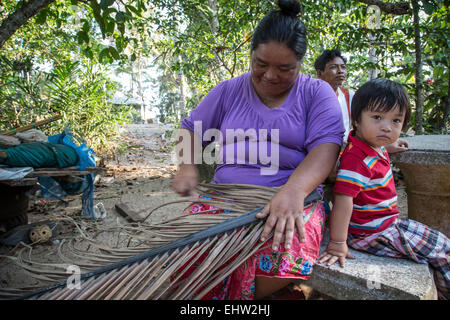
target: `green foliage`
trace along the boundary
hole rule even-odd
[[[27,64],[13,63],[3,57],[1,61],[1,68],[4,72],[1,76],[2,81],[5,85],[0,88],[0,103],[2,111],[0,118],[0,129],[4,130],[13,127],[29,124],[36,119],[45,119],[55,112],[61,115],[63,119],[45,127],[44,131],[49,135],[59,133],[69,123],[75,135],[84,139],[88,145],[98,151],[105,152],[114,145],[114,138],[117,134],[116,126],[124,123],[129,119],[130,109],[122,106],[114,106],[109,101],[111,93],[114,89],[114,84],[103,75],[104,70],[93,65],[87,59],[71,63],[61,64],[48,73],[34,71],[29,64],[26,70]],[[22,66],[18,71],[17,65]]]
[[[45,85],[46,77],[40,76],[37,69],[29,70],[34,76],[26,77],[15,69],[20,65],[35,68],[37,62],[51,64],[52,72],[68,82],[68,88],[76,90],[75,79],[68,76],[70,70],[76,70],[77,76],[82,74],[88,78],[89,70],[95,70],[97,63],[105,64],[118,63],[123,70],[133,65],[144,66],[142,59],[152,57],[153,63],[159,68],[161,76],[156,80],[159,84],[160,100],[157,106],[165,118],[176,121],[180,98],[180,74],[184,77],[183,84],[187,92],[186,105],[187,112],[195,107],[209,90],[221,81],[241,74],[249,70],[249,46],[253,30],[264,15],[276,7],[276,1],[232,0],[137,0],[130,1],[96,0],[89,1],[64,0],[53,3],[20,29],[4,46],[2,53],[8,60],[2,60],[2,65],[7,66],[0,74],[9,82],[2,82],[2,108],[8,108],[8,123],[20,123],[54,106],[40,88]],[[414,25],[412,15],[408,14],[398,16],[380,12],[380,26],[372,29],[369,22],[371,14],[367,5],[355,0],[302,0],[303,9],[302,18],[308,30],[308,50],[304,60],[302,72],[315,75],[313,61],[326,48],[340,48],[348,57],[349,76],[347,86],[356,89],[369,79],[368,71],[376,67],[379,76],[402,82],[409,91],[413,102],[416,82],[420,81],[424,87],[424,125],[427,132],[446,132],[449,121],[449,11],[443,0],[420,0],[420,26],[422,41],[424,79],[415,79]],[[17,1],[5,0],[0,15],[2,19],[16,8]],[[83,96],[84,105],[102,105],[100,100]],[[97,92],[98,81],[107,81],[97,78],[88,83],[93,92]],[[77,120],[95,117],[95,113],[86,111]],[[369,59],[370,49],[375,49],[376,64]],[[68,104],[74,104],[77,97],[75,93],[67,98]],[[79,65],[70,69],[73,61],[90,60]],[[97,128],[95,119],[87,128]],[[63,110],[63,101],[56,105]]]
[[[159,105],[162,115],[174,118],[173,105],[179,94],[176,89],[180,86],[177,74],[181,71],[185,77],[186,85],[191,94],[185,103],[187,111],[193,109],[209,91],[214,86],[221,81],[237,76],[248,70],[249,52],[252,31],[257,23],[268,10],[274,7],[270,1],[257,2],[248,0],[219,0],[215,1],[193,0],[156,0],[152,2],[153,15],[150,19],[158,34],[166,35],[162,37],[157,37],[152,41],[154,55],[159,56],[156,60],[167,84],[163,84],[160,88],[162,98]]]
[[[249,40],[256,25],[265,14],[275,7],[275,1],[223,0],[210,1],[180,0],[158,0],[153,2],[155,16],[152,21],[158,31],[167,36],[153,42],[156,53],[160,55],[157,61],[166,74],[165,78],[173,87],[177,87],[177,78],[167,76],[168,72],[176,73],[182,70],[193,95],[187,102],[187,108],[192,109],[212,87],[221,81],[248,71],[249,51]],[[305,23],[308,33],[308,50],[304,60],[302,72],[315,75],[314,61],[324,49],[339,48],[348,56],[348,74],[347,86],[356,89],[369,79],[369,70],[377,68],[378,77],[385,77],[402,83],[409,91],[414,106],[415,71],[414,34],[413,17],[409,14],[397,16],[379,11],[380,25],[373,28],[368,21],[372,14],[366,4],[351,0],[328,1],[302,0],[303,10],[302,19]],[[428,132],[443,131],[448,123],[448,34],[448,7],[444,6],[443,1],[421,1],[421,21],[424,73],[425,78],[421,79],[425,87],[424,106],[425,128]],[[369,59],[371,49],[375,49],[376,64]],[[160,106],[161,110],[174,103],[163,100]],[[181,62],[173,57],[182,56]]]
[[[378,70],[378,76],[401,82],[408,89],[413,107],[415,103],[415,71],[417,67],[415,63],[414,28],[412,15],[405,15],[397,16],[380,12],[380,26],[371,29],[368,24],[370,14],[367,5],[357,4],[353,1],[340,1],[336,2],[321,3],[322,11],[315,8],[313,2],[309,4],[312,15],[306,15],[311,50],[307,64],[311,66],[314,60],[324,48],[338,47],[349,56],[348,67],[349,74],[347,85],[355,89],[365,82],[369,80],[368,71],[375,68]],[[420,23],[423,69],[424,79],[418,79],[424,86],[424,124],[426,132],[448,132],[450,122],[448,113],[449,63],[448,6],[445,6],[443,1],[421,1]],[[378,62],[374,65],[369,58],[369,50],[373,48]],[[309,73],[316,73],[310,68]],[[414,119],[410,126],[414,127]]]
[[[10,60],[6,57],[0,56],[0,114],[0,130],[10,129],[31,123],[36,116],[42,113],[48,113],[49,105],[41,91],[44,84],[44,74],[32,70],[32,63],[29,57],[23,61],[15,60]]]
[[[70,1],[58,1],[45,9],[31,21],[20,28],[2,49],[0,60],[0,130],[29,124],[36,120],[45,119],[56,111],[64,118],[42,128],[47,135],[59,133],[69,122],[74,133],[86,141],[90,147],[99,152],[106,152],[116,147],[115,139],[118,135],[117,126],[131,120],[134,110],[128,107],[111,105],[111,98],[118,86],[106,77],[108,69],[98,63],[98,57],[103,47],[100,32],[96,31],[95,22],[89,15],[87,10],[77,12],[79,20],[74,19]],[[89,32],[89,45],[80,46],[80,32]],[[8,0],[4,8],[10,11],[14,9]],[[4,18],[5,12],[0,16]]]
[[[114,106],[109,100],[111,99],[111,92],[114,92],[115,85],[104,76],[104,70],[95,65],[92,65],[88,59],[81,62],[75,62],[62,65],[57,67],[48,78],[47,87],[49,96],[52,102],[52,109],[62,115],[65,122],[70,124],[74,132],[87,141],[88,145],[100,151],[106,151],[112,144],[112,140],[117,134],[117,126],[126,122],[131,114],[131,107]]]

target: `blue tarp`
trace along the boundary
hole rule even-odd
[[[82,192],[82,208],[84,216],[89,216],[96,220],[94,213],[94,201],[93,197],[94,189],[94,182],[95,174],[91,173],[83,176],[84,180],[82,183],[61,182],[54,178],[46,177],[38,178],[42,188],[42,195],[45,197],[55,199],[61,199],[68,194],[78,194]],[[66,145],[75,150],[78,156],[78,160],[76,167],[82,171],[86,169],[86,167],[95,167],[95,152],[86,145],[85,141],[79,139],[80,144],[77,145],[68,125],[60,134],[48,137],[50,143]]]

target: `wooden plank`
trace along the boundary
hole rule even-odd
[[[134,222],[139,222],[143,220],[143,217],[141,216],[130,208],[129,208],[127,204],[123,203],[117,203],[119,204],[115,204],[115,208],[119,214],[120,214],[129,220],[133,221]]]
[[[35,170],[24,177],[19,179],[1,180],[0,179],[0,183],[6,184],[12,186],[19,186],[32,185],[36,182],[38,177],[52,177],[71,176],[75,176],[86,175],[92,173],[100,173],[108,171],[106,168],[92,167],[87,167],[86,170],[82,171],[75,167],[57,169],[59,168],[35,168]]]
[[[87,167],[84,171],[80,171],[77,167],[69,167],[60,169],[54,168],[36,168],[34,172],[29,173],[26,177],[48,177],[63,176],[67,176],[86,175],[92,173],[101,173],[106,171],[106,168],[92,167]]]
[[[69,176],[86,175],[92,173],[88,171],[67,171],[69,170],[61,171],[55,170],[53,171],[35,171],[30,173],[26,176],[27,178],[38,177],[50,177]]]
[[[63,171],[65,170],[69,171],[76,170],[74,171],[79,171],[79,169],[75,166],[70,166],[72,167],[58,168],[35,168],[35,170],[36,172],[41,171],[55,171],[55,170],[59,171]],[[106,168],[98,167],[86,167],[85,170],[86,171],[92,172],[103,171],[107,170]]]
[[[0,180],[0,183],[3,184],[13,187],[32,186],[36,184],[38,180],[37,178],[20,178],[22,179],[6,180]]]

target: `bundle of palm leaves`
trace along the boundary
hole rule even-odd
[[[57,255],[64,263],[45,263],[33,261],[31,257],[31,247],[25,247],[12,259],[32,276],[41,281],[38,286],[23,288],[0,288],[0,298],[7,299],[115,299],[119,300],[142,299],[200,299],[250,257],[264,246],[266,242],[259,241],[264,224],[256,215],[279,189],[252,185],[222,185],[200,184],[197,189],[199,195],[209,198],[199,198],[193,201],[209,204],[220,210],[227,210],[227,213],[208,215],[204,214],[184,215],[155,224],[149,223],[142,223],[102,228],[91,225],[86,221],[67,218],[79,230],[79,237],[61,241],[57,249]],[[127,246],[111,246],[99,240],[99,234],[106,233],[119,232]],[[310,195],[305,201],[305,208],[321,198],[317,192]],[[67,274],[68,267],[75,266],[80,269],[79,278]],[[197,267],[188,275],[184,273],[195,263]],[[158,207],[148,212],[146,218],[155,211]],[[193,202],[192,198],[179,201]],[[197,259],[206,254],[206,259]],[[173,204],[169,202],[163,206]]]

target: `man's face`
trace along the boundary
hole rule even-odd
[[[317,77],[329,83],[335,91],[344,83],[347,74],[346,65],[342,58],[336,57],[327,63],[324,70],[317,70]]]

